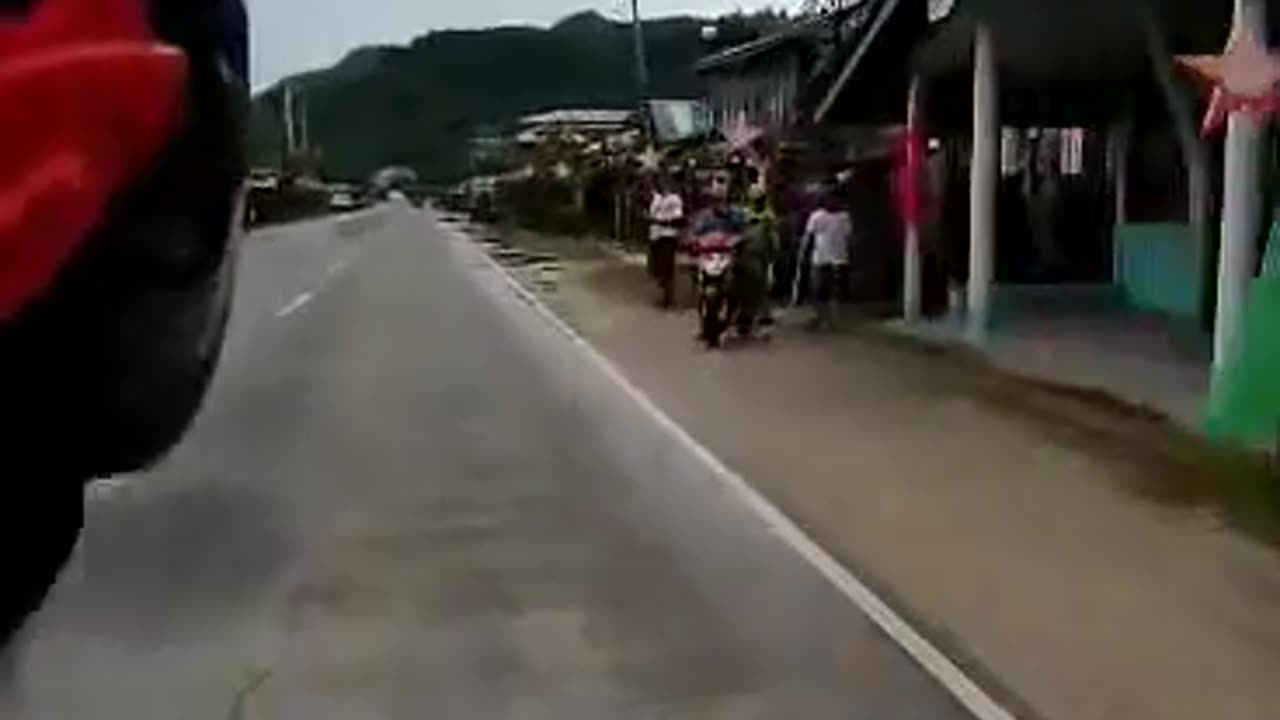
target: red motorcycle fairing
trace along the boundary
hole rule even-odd
[[[0,216],[0,323],[8,320],[51,284],[58,272],[101,219],[109,200],[121,189],[150,166],[182,119],[183,91],[188,69],[184,53],[155,40],[141,0],[43,0],[26,20],[0,19]]]

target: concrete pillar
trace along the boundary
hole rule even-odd
[[[919,213],[917,208],[915,213],[909,212],[905,220],[903,295],[904,319],[908,322],[918,322],[922,313],[922,263],[920,243]],[[920,81],[918,76],[911,81],[908,97],[907,120],[908,144],[907,172],[914,173],[915,177],[907,177],[906,182],[912,185],[916,190],[903,189],[915,193],[918,201],[920,176],[924,158],[910,156],[917,155],[923,150],[916,141],[920,139]]]
[[[1129,159],[1132,131],[1132,119],[1127,117],[1113,127],[1111,148],[1113,169],[1113,181],[1115,196],[1114,221],[1117,226],[1127,223]]]
[[[1221,247],[1219,263],[1214,348],[1214,366],[1217,371],[1229,363],[1238,348],[1238,337],[1256,260],[1256,243],[1261,215],[1260,158],[1261,120],[1244,112],[1232,112],[1228,119],[1224,153],[1224,186]],[[1265,43],[1267,38],[1264,0],[1236,0],[1233,35],[1248,31],[1260,43]]]
[[[1000,143],[999,131],[998,82],[994,43],[989,26],[978,25],[975,35],[974,66],[974,125],[971,167],[970,249],[967,305],[968,309],[968,334],[971,341],[978,343],[985,341],[989,322],[989,299],[994,269],[994,246],[996,239],[996,202],[998,182]]]

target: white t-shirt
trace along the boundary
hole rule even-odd
[[[651,223],[650,228],[650,240],[663,238],[678,237],[680,233],[678,226],[679,221],[683,219],[684,215],[682,198],[677,193],[655,193],[652,200],[649,213]]]
[[[847,265],[849,261],[849,246],[852,230],[851,218],[846,211],[830,211],[820,208],[810,215],[806,228],[806,234],[812,238],[813,244],[812,260],[815,265]]]

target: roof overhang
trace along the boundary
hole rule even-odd
[[[1223,47],[1230,24],[1232,0],[956,0],[951,12],[933,26],[928,40],[916,49],[914,67],[927,78],[971,71],[974,31],[980,22],[989,28],[996,46],[997,61],[1003,83],[1029,85],[1067,81],[1107,81],[1148,73],[1145,33],[1151,28],[1160,29],[1174,53],[1213,52]]]
[[[818,17],[799,22],[785,29],[754,40],[727,48],[704,58],[694,65],[695,72],[701,74],[732,71],[751,63],[762,61],[775,53],[814,41],[824,28],[825,18]]]
[[[926,81],[926,112],[935,126],[951,124],[966,128],[972,89],[972,64],[975,30],[980,23],[989,29],[995,45],[1003,122],[1012,125],[1062,124],[1085,125],[1104,123],[1133,105],[1135,94],[1154,81],[1148,53],[1148,32],[1158,30],[1164,37],[1163,44],[1175,53],[1215,52],[1223,46],[1230,26],[1231,0],[956,0],[951,12],[931,26],[927,39],[917,46],[911,66]]]

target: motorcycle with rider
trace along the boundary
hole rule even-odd
[[[699,338],[708,348],[720,347],[726,330],[733,328],[739,338],[748,338],[770,324],[766,305],[770,271],[777,246],[776,222],[768,208],[767,197],[762,187],[754,187],[748,192],[749,200],[745,204],[731,202],[728,179],[718,177],[713,180],[709,194],[712,202],[695,220],[692,227],[691,252],[696,261],[696,279]]]

